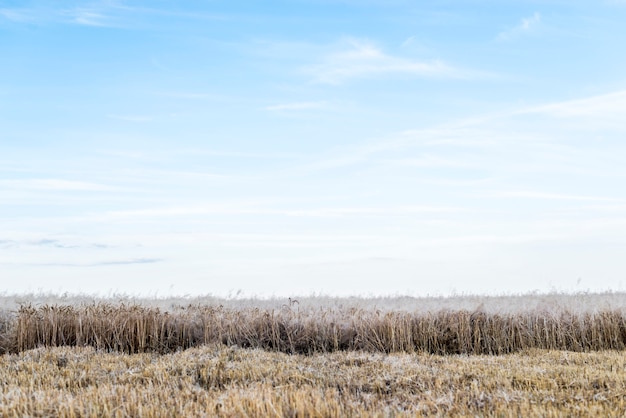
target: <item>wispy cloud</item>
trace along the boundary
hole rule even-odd
[[[113,191],[118,189],[114,187],[106,185],[94,183],[79,181],[56,179],[20,179],[18,180],[0,180],[0,188],[16,189],[23,190],[56,191]]]
[[[313,76],[315,82],[326,84],[339,84],[350,79],[371,77],[392,74],[400,74],[421,77],[467,78],[477,75],[467,71],[453,67],[438,59],[428,60],[416,60],[387,54],[371,42],[359,40],[348,40],[340,51],[332,53],[323,58],[320,64],[308,67],[304,70]]]
[[[48,238],[43,238],[39,239],[0,239],[0,248],[26,248],[31,247],[46,248],[69,249],[104,249],[113,248],[109,245],[100,243],[88,242],[68,242],[63,240]]]
[[[501,32],[497,35],[496,40],[500,42],[504,42],[513,40],[530,33],[536,29],[541,22],[541,17],[540,13],[536,12],[532,16],[521,19],[521,22],[516,26]]]
[[[173,154],[178,155],[199,155],[223,157],[236,158],[269,159],[291,159],[301,157],[304,155],[302,154],[294,152],[256,152],[234,151],[210,149],[194,148],[182,148],[174,151]]]
[[[10,8],[2,8],[0,11],[0,17],[14,22],[23,23],[29,23],[38,20],[37,15],[33,13],[33,11],[28,9]]]
[[[494,197],[513,198],[533,199],[556,200],[584,201],[611,202],[626,202],[626,199],[619,199],[615,198],[591,196],[562,194],[537,191],[517,190],[510,190],[505,191],[500,191],[486,194],[486,196]]]
[[[76,24],[88,26],[104,27],[112,25],[111,17],[98,10],[81,8],[77,8],[64,11],[63,14],[67,16],[70,20],[72,22]]]
[[[146,219],[173,217],[178,217],[198,215],[219,214],[231,213],[232,208],[227,206],[213,205],[202,206],[201,204],[196,206],[171,207],[116,211],[108,212],[103,215],[102,218],[108,220],[118,220],[139,218]]]
[[[89,266],[126,265],[133,264],[149,264],[161,262],[163,261],[163,259],[157,258],[135,258],[137,259],[115,260],[105,261],[89,264]]]
[[[304,110],[321,109],[327,107],[328,103],[323,101],[315,101],[313,102],[295,102],[278,104],[267,106],[263,109],[273,112],[296,111]]]
[[[325,208],[299,209],[275,209],[242,211],[242,213],[277,215],[282,215],[298,217],[339,217],[348,216],[352,217],[359,216],[396,216],[411,215],[431,213],[451,213],[464,211],[464,209],[457,207],[435,206],[398,206],[394,207],[347,207]]]
[[[427,168],[444,167],[453,168],[472,167],[476,165],[463,161],[433,155],[419,155],[421,156],[402,158],[404,157],[396,158],[388,158],[380,160],[381,164],[397,167],[418,167]]]
[[[302,164],[298,167],[298,171],[319,171],[373,163],[384,166],[407,167],[455,168],[468,167],[477,167],[475,162],[451,157],[445,153],[445,149],[456,148],[460,150],[479,149],[486,149],[496,147],[505,142],[515,143],[520,141],[519,135],[508,133],[505,137],[500,133],[487,129],[483,126],[477,127],[468,127],[463,123],[451,123],[444,126],[422,129],[402,131],[374,142],[344,150],[340,153],[319,158],[313,161]],[[418,147],[422,148],[417,155],[407,154],[406,149]],[[438,146],[444,150],[440,152],[434,151]],[[527,140],[525,136],[521,139]]]
[[[411,36],[407,38],[401,43],[401,44],[402,47],[406,47],[411,45],[415,43],[417,38],[415,37],[417,36]]]
[[[623,122],[626,117],[626,90],[619,91],[585,98],[552,103],[525,108],[514,113],[519,114],[544,114],[556,117],[569,118],[595,118],[601,120],[612,120],[619,123],[623,126]]]
[[[140,123],[152,121],[154,119],[153,118],[149,116],[139,115],[122,115],[110,114],[106,117],[113,119],[124,121]]]
[[[576,193],[568,193],[558,187],[558,183],[573,176],[603,176],[607,181],[625,175],[620,143],[611,139],[615,132],[623,132],[626,118],[626,90],[582,99],[506,110],[481,117],[459,120],[428,128],[398,132],[365,144],[334,150],[326,155],[319,155],[293,169],[297,174],[338,169],[378,175],[382,178],[392,175],[398,178],[414,178],[421,183],[473,187],[476,192],[485,193],[512,178],[530,178],[527,184],[515,184],[513,190],[505,188],[497,197],[523,199],[550,200],[601,202],[622,201],[611,199],[612,193],[607,194],[608,198],[594,195],[594,190],[582,188]],[[617,153],[593,146],[595,139],[587,133],[603,127],[616,128],[612,131],[606,131],[605,145],[610,145]],[[549,174],[546,184],[532,184],[538,173]],[[536,191],[535,186],[552,187],[552,192]],[[571,118],[572,122],[564,124],[561,118]],[[528,190],[518,190],[526,186]]]
[[[97,267],[108,266],[125,265],[146,264],[150,264],[159,263],[165,260],[158,258],[138,258],[134,259],[108,260],[90,263],[61,263],[63,262],[55,263],[30,263],[29,265],[33,266],[68,267]]]
[[[236,96],[232,96],[221,94],[197,92],[185,91],[154,91],[152,94],[156,96],[161,97],[184,100],[202,101],[207,100],[207,101],[230,102],[239,102],[247,99]],[[161,68],[162,66],[157,60],[153,58],[152,61],[155,66]]]
[[[370,207],[366,206],[358,207],[318,207],[296,208],[264,207],[260,205],[250,205],[240,204],[238,205],[199,205],[183,207],[154,208],[139,210],[109,212],[103,215],[101,219],[113,220],[173,218],[213,215],[240,216],[278,216],[301,217],[325,217],[329,218],[347,216],[399,216],[432,213],[451,213],[464,211],[461,207],[418,205],[403,205],[391,207]]]
[[[298,171],[302,172],[330,170],[369,162],[371,152],[366,149],[355,149],[354,152],[346,153],[340,155],[336,155],[318,159],[308,163],[302,164],[298,167]]]
[[[62,7],[43,7],[37,6],[26,8],[0,8],[0,16],[8,20],[18,23],[40,24],[45,23],[61,23],[97,27],[102,27],[119,26],[119,13],[121,9],[110,2],[101,2],[97,3],[93,3],[92,7],[76,7],[72,8]]]
[[[65,248],[78,248],[78,246],[65,244],[58,240],[54,239],[42,239],[40,240],[27,243],[34,246],[44,247]]]
[[[3,239],[4,240],[0,240],[0,248],[6,249],[11,248],[17,247],[18,245],[18,243],[16,241]]]
[[[225,21],[239,19],[243,16],[233,14],[226,14],[208,13],[196,10],[185,11],[154,7],[155,8],[147,7],[143,7],[126,5],[122,3],[114,4],[115,9],[135,14],[141,14],[167,17],[172,18],[177,18],[194,20]]]

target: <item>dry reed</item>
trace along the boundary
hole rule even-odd
[[[532,311],[503,314],[461,310],[457,311],[417,312],[330,308],[301,308],[295,303],[276,309],[242,308],[236,309],[219,306],[189,306],[168,311],[153,307],[136,305],[99,303],[80,306],[65,305],[23,306],[12,316],[0,319],[0,352],[17,352],[43,346],[91,346],[99,350],[139,353],[149,352],[166,353],[207,344],[218,344],[290,353],[309,354],[351,350],[388,353],[395,352],[445,354],[506,354],[528,349],[544,349],[578,351],[623,350],[626,346],[626,315],[620,310],[574,313],[570,311]]]

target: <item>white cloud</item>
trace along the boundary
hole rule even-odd
[[[309,67],[305,70],[314,77],[314,81],[325,84],[339,84],[349,79],[356,78],[363,78],[388,74],[401,74],[425,77],[438,77],[461,78],[472,76],[469,72],[455,68],[439,60],[416,60],[389,55],[371,43],[358,40],[350,40],[341,51],[332,53],[325,57],[322,63],[314,66]]]
[[[501,42],[510,41],[518,38],[535,30],[541,22],[541,16],[539,13],[535,12],[532,16],[522,19],[518,25],[514,27],[499,33],[496,38],[496,40]]]

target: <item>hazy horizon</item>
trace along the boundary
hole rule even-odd
[[[626,3],[622,1],[576,2],[484,1],[442,2],[314,0],[256,2],[245,1],[188,3],[110,0],[85,2],[4,1],[0,6],[0,269],[2,291],[142,295],[232,295],[241,290],[245,296],[518,294],[532,292],[623,291],[626,271],[626,141],[626,61],[621,51],[626,40]]]

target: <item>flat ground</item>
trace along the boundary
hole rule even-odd
[[[116,416],[123,417],[224,416],[278,417],[393,416],[622,416],[626,410],[626,357],[623,352],[610,351],[587,353],[529,350],[517,354],[498,356],[485,356],[369,353],[349,351],[305,356],[221,346],[203,346],[165,355],[107,353],[88,348],[42,348],[0,356],[0,415],[7,417],[41,416],[82,417]]]

